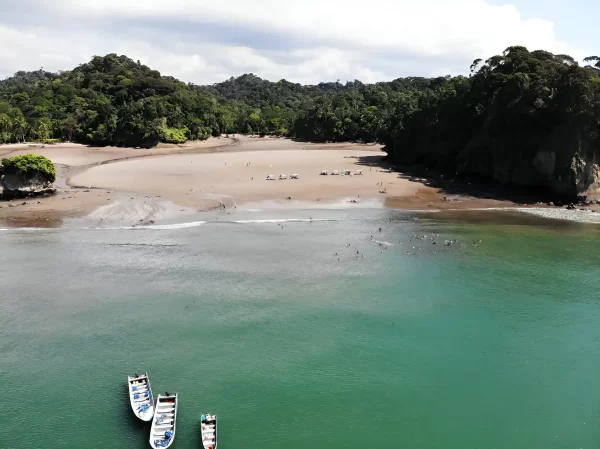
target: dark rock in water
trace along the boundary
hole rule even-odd
[[[565,208],[568,210],[574,210],[576,209],[574,205],[575,204],[570,204]]]

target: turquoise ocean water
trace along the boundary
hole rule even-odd
[[[596,227],[491,216],[484,224],[382,210],[321,210],[212,215],[200,226],[179,228],[6,230],[0,231],[0,376],[3,409],[0,427],[1,448],[148,448],[149,425],[134,420],[125,388],[127,374],[148,371],[155,394],[168,391],[181,395],[175,449],[200,448],[199,417],[205,410],[220,416],[220,449],[370,448],[453,449],[507,449],[598,448],[600,442],[600,233]],[[315,221],[260,221],[309,217]],[[444,247],[445,239],[457,242]]]

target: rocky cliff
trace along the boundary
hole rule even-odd
[[[386,148],[392,159],[408,164],[415,163],[449,173],[475,177],[511,186],[541,188],[563,200],[573,201],[579,198],[597,199],[600,195],[600,57],[586,58],[587,62],[597,64],[582,67],[572,58],[566,55],[556,55],[542,50],[530,51],[523,47],[509,47],[500,55],[493,56],[484,62],[477,60],[472,64],[470,77],[448,78],[441,81],[438,88],[421,96],[415,112],[402,116],[392,134],[393,138]]]
[[[463,153],[459,155],[457,166],[457,174],[489,179],[508,186],[530,187],[547,190],[559,198],[571,200],[580,199],[600,199],[600,161],[598,155],[592,152],[569,151],[566,147],[561,150],[544,148],[533,152],[522,152],[506,151],[500,148],[492,148],[490,152],[482,151],[478,156]]]

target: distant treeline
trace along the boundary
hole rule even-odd
[[[20,72],[0,83],[0,142],[67,140],[98,145],[151,146],[159,142],[182,143],[189,140],[230,133],[276,134],[316,141],[355,141],[383,143],[391,157],[397,161],[493,179],[506,183],[549,186],[558,193],[569,195],[583,191],[593,180],[592,166],[599,156],[600,82],[600,58],[590,56],[582,67],[568,55],[554,55],[545,51],[529,51],[523,47],[510,47],[501,55],[473,62],[469,76],[427,78],[411,77],[366,85],[359,81],[305,86],[286,81],[270,82],[249,74],[210,86],[187,84],[153,70],[124,56],[112,54],[96,58],[70,71],[52,73],[44,71]]]

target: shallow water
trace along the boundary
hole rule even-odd
[[[207,410],[220,416],[220,448],[345,448],[367,443],[372,448],[593,448],[600,442],[599,414],[600,328],[600,298],[597,291],[600,262],[598,228],[575,225],[535,227],[513,220],[488,220],[484,223],[382,210],[313,210],[209,215],[188,228],[172,225],[142,229],[65,229],[0,231],[0,378],[6,410],[0,422],[0,433],[10,437],[0,448],[148,448],[149,426],[133,419],[125,389],[126,375],[148,370],[155,395],[166,390],[181,394],[175,449],[199,448],[199,416]],[[456,245],[444,246],[445,239],[457,239]]]

